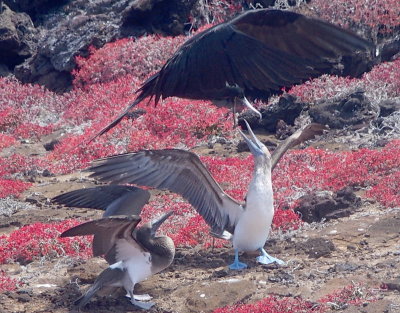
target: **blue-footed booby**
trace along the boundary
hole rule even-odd
[[[239,262],[239,251],[253,251],[258,249],[262,254],[256,260],[264,265],[275,262],[283,265],[282,261],[271,256],[263,249],[268,237],[274,213],[271,174],[272,165],[271,156],[266,146],[257,139],[246,121],[251,138],[246,137],[244,133],[239,130],[254,157],[254,170],[244,204],[238,202],[228,195],[215,180],[196,154],[191,152],[177,149],[151,150],[145,150],[133,153],[128,153],[97,160],[93,164],[87,171],[92,172],[90,176],[100,180],[117,184],[122,183],[129,183],[161,189],[166,189],[179,194],[185,198],[198,212],[210,226],[214,234],[227,239],[231,239],[235,253],[234,263],[230,265],[230,269],[242,269],[248,266],[243,263]]]
[[[271,95],[281,93],[286,88],[325,74],[332,74],[357,77],[373,65],[371,61],[375,56],[375,45],[349,31],[324,21],[294,12],[274,9],[259,9],[246,11],[230,20],[214,26],[189,38],[166,62],[160,70],[147,79],[137,91],[137,98],[113,121],[92,139],[108,131],[118,124],[129,112],[134,107],[147,98],[154,99],[155,106],[162,99],[173,97],[206,100],[227,100],[231,105],[237,99],[249,108],[261,115],[246,98],[268,99]]]
[[[104,287],[124,287],[131,299],[131,303],[143,309],[148,309],[155,304],[152,302],[142,302],[135,299],[133,292],[136,283],[140,282],[168,267],[172,263],[175,253],[175,247],[172,239],[167,236],[157,236],[156,232],[160,226],[173,212],[168,212],[157,220],[147,223],[137,229],[136,226],[141,220],[139,216],[111,216],[88,222],[81,224],[70,229],[61,234],[61,237],[66,237],[86,235],[95,235],[103,240],[93,242],[93,246],[94,256],[104,255],[110,266],[101,273],[92,285],[81,298],[77,299],[75,303],[80,308],[86,305],[97,292]]]

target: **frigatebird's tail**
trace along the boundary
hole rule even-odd
[[[109,124],[101,130],[88,141],[87,144],[91,143],[93,140],[109,131],[121,122],[122,119],[128,114],[131,109],[141,102],[141,101],[145,98],[140,95],[139,95],[132,104],[131,104],[116,118]]]
[[[130,110],[145,99],[145,98],[150,97],[149,102],[154,96],[154,101],[155,105],[157,105],[162,95],[161,92],[156,89],[158,83],[159,71],[147,79],[137,91],[135,92],[140,94],[137,97],[120,115],[109,124],[93,137],[89,140],[88,144],[98,137],[109,131],[121,122],[122,119],[128,114]]]

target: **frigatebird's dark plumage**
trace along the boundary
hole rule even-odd
[[[246,106],[251,106],[246,97],[267,99],[271,94],[280,92],[283,87],[289,87],[325,73],[331,73],[333,68],[337,68],[344,58],[354,57],[358,60],[371,57],[375,50],[373,44],[348,31],[326,22],[294,12],[270,9],[249,10],[227,22],[219,24],[193,36],[183,44],[159,71],[146,80],[139,89],[137,98],[122,114],[100,132],[96,137],[106,132],[119,123],[129,110],[148,97],[154,98],[155,104],[161,99],[173,96],[192,99],[212,100],[225,99],[231,100],[240,99]]]

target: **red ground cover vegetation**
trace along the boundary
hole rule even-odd
[[[346,186],[358,186],[367,189],[367,195],[389,206],[393,206],[400,205],[400,195],[396,186],[396,178],[400,170],[400,140],[393,140],[380,150],[361,149],[356,151],[350,151],[334,152],[311,148],[288,153],[279,164],[273,176],[275,189],[275,196],[277,201],[284,198],[286,201],[295,200],[300,196],[295,192],[306,193],[321,190],[326,190],[337,191]],[[385,193],[380,193],[380,189],[387,187]],[[389,176],[392,183],[387,184]]]
[[[0,178],[0,198],[4,198],[10,196],[18,196],[24,191],[28,189],[32,184],[18,180],[12,179],[6,179]]]
[[[70,256],[86,258],[92,256],[91,247],[91,237],[87,236],[83,237],[61,238],[59,236],[62,232],[81,223],[79,220],[66,220],[58,223],[35,223],[21,227],[10,234],[0,235],[0,264],[18,262],[22,264],[26,264],[38,259],[45,258],[50,259],[65,256]]]
[[[17,144],[17,142],[15,138],[13,136],[2,133],[0,133],[0,152],[3,149]]]
[[[0,104],[0,131],[4,134],[12,135],[16,139],[34,138],[37,139],[44,135],[51,133],[53,131],[54,123],[58,120],[57,115],[63,111],[63,103],[60,96],[38,85],[22,84],[13,78],[0,78]]]
[[[304,300],[300,298],[281,298],[274,296],[269,296],[255,303],[249,304],[238,304],[233,306],[229,306],[222,308],[217,309],[212,312],[215,313],[278,313],[290,313],[294,312],[309,313],[320,313],[324,312],[321,307],[317,304]]]
[[[393,61],[380,64],[374,67],[370,72],[366,73],[360,78],[353,78],[343,77],[324,75],[318,78],[308,81],[303,84],[295,86],[288,92],[298,97],[303,101],[313,103],[319,100],[333,97],[338,94],[356,90],[357,89],[365,90],[372,99],[373,100],[378,101],[386,99],[389,97],[398,97],[400,94],[400,59],[398,59]]]
[[[19,282],[19,281],[8,276],[5,271],[1,270],[0,273],[0,292],[11,291],[13,291],[20,287],[23,284]]]
[[[315,303],[298,297],[285,297],[269,296],[257,302],[249,304],[239,304],[216,309],[213,313],[280,313],[290,313],[294,312],[301,313],[322,313],[345,309],[349,305],[361,306],[365,303],[373,302],[377,300],[376,294],[376,290],[362,285],[354,284],[345,287],[317,300]]]
[[[27,157],[17,153],[13,153],[7,157],[0,157],[0,198],[4,198],[8,196],[18,196],[32,185],[30,182],[24,181],[25,175],[29,174],[29,172],[36,171],[41,171],[45,168],[48,163],[44,160],[33,156],[31,157]]]
[[[397,0],[368,0],[364,1],[354,0],[336,0],[332,1],[318,0],[312,0],[312,7],[316,12],[320,18],[342,26],[347,28],[359,25],[366,26],[370,28],[372,35],[385,34],[392,32],[400,26],[400,9]]]
[[[148,75],[155,72],[160,69],[165,62],[187,38],[186,36],[167,37],[163,37],[156,35],[149,35],[136,39],[128,38],[109,43],[98,49],[91,47],[89,50],[90,56],[86,58],[80,56],[76,58],[77,69],[73,71],[74,79],[73,85],[77,88],[81,88],[85,89],[88,85],[109,82],[129,74],[134,76],[141,82],[147,79]]]

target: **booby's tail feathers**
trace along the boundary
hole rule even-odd
[[[75,301],[74,304],[75,305],[80,309],[84,307],[96,293],[100,290],[102,286],[98,283],[94,283],[87,291],[87,292]]]

